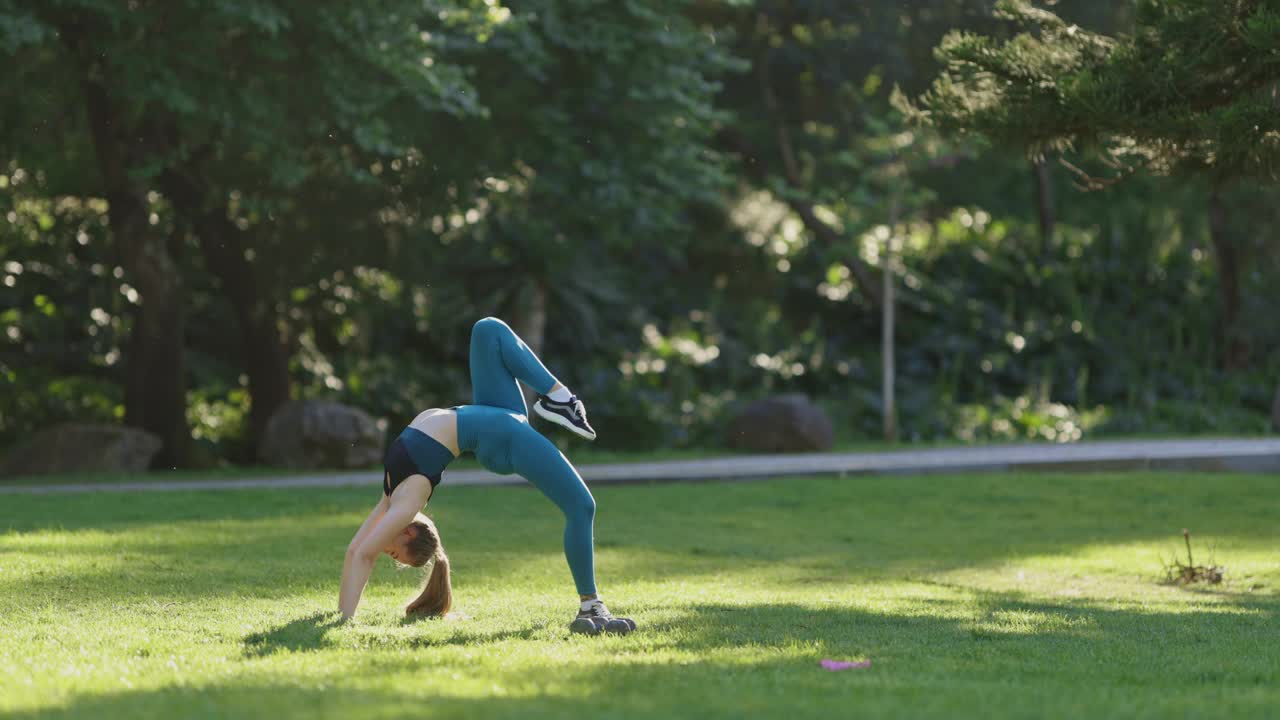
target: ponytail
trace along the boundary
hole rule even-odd
[[[433,523],[426,516],[419,515],[413,523],[418,529],[417,537],[410,543],[425,551],[423,555],[430,553],[431,570],[420,591],[418,597],[409,602],[405,609],[406,615],[444,616],[450,612],[453,602],[449,559],[440,540],[438,532]]]

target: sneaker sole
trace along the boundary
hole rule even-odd
[[[583,438],[589,440],[594,440],[596,435],[587,433],[560,415],[547,410],[539,403],[535,403],[534,409],[538,416],[543,419],[558,425]]]
[[[607,633],[625,635],[631,633],[635,628],[634,623],[628,619],[622,618],[614,618],[606,623],[604,629]]]
[[[570,624],[569,629],[571,633],[590,635],[597,635],[602,633],[605,628],[604,623],[598,624],[592,620],[587,618],[577,618]]]

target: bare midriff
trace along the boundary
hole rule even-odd
[[[433,408],[422,411],[408,426],[418,430],[442,445],[457,457],[461,452],[458,441],[457,414],[454,410]]]

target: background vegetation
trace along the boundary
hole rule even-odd
[[[769,393],[800,390],[822,401],[847,441],[880,435],[880,273],[888,266],[897,287],[899,422],[902,439],[1076,438],[1114,433],[1265,433],[1280,371],[1280,327],[1269,313],[1280,264],[1273,181],[1280,16],[1270,3],[1204,3],[1060,1],[1051,10],[979,0],[620,0],[394,0],[288,3],[272,0],[0,0],[0,55],[8,72],[0,91],[0,447],[67,418],[127,422],[163,436],[165,467],[252,462],[267,417],[289,397],[332,397],[368,410],[394,432],[421,408],[465,402],[467,330],[476,317],[495,313],[513,324],[589,404],[603,444],[619,450],[716,446],[735,403]]]

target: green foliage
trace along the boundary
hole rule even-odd
[[[27,46],[35,45],[47,39],[50,29],[40,22],[31,11],[19,7],[20,3],[16,0],[3,0],[0,4],[0,49],[11,53]]]
[[[1207,3],[1190,0],[1144,0],[1138,2],[1134,30],[1112,37],[1090,32],[1024,0],[1006,0],[999,5],[1004,15],[1032,29],[1007,41],[960,31],[948,36],[938,50],[946,69],[921,101],[922,116],[946,131],[973,132],[1002,141],[1030,146],[1034,152],[1101,145],[1128,172],[1140,166],[1164,173],[1201,172],[1221,180],[1249,176],[1275,181],[1280,164],[1280,123],[1274,109],[1273,87],[1280,78],[1280,55],[1276,51],[1280,10],[1274,3],[1241,2]]]
[[[1104,369],[1105,377],[1133,377],[1124,411],[1108,424],[1109,429],[1126,430],[1176,427],[1254,431],[1264,426],[1268,392],[1258,386],[1274,383],[1274,375],[1251,374],[1248,379],[1215,376],[1213,372],[1178,366],[1175,358],[1187,351],[1197,356],[1209,337],[1219,347],[1224,366],[1238,366],[1249,343],[1236,325],[1242,303],[1238,264],[1255,259],[1243,285],[1274,274],[1274,254],[1249,237],[1225,205],[1249,202],[1222,190],[1247,178],[1276,181],[1280,131],[1274,110],[1274,86],[1280,75],[1274,46],[1280,11],[1273,3],[1137,2],[1133,29],[1111,36],[1090,32],[1024,0],[1000,2],[1000,13],[1031,30],[1007,39],[957,31],[947,36],[937,52],[945,68],[917,109],[904,105],[917,118],[952,134],[972,134],[1039,153],[1100,149],[1116,174],[1101,179],[1069,164],[1083,188],[1100,189],[1142,168],[1155,173],[1209,178],[1211,193],[1211,238],[1218,267],[1194,283],[1178,282],[1172,273],[1184,272],[1186,255],[1160,253],[1141,268],[1158,268],[1158,277],[1143,272],[1154,289],[1217,290],[1216,315],[1208,318],[1191,306],[1169,314],[1164,309],[1185,304],[1170,296],[1150,305],[1158,314],[1132,309],[1133,332],[1117,338],[1151,340],[1151,330],[1162,325],[1172,332],[1173,347],[1157,343],[1173,362],[1160,363],[1141,374]],[[1143,364],[1140,347],[1113,354],[1123,365]],[[1104,293],[1126,279],[1113,272]],[[1266,224],[1265,214],[1254,209],[1250,216],[1254,223]],[[1247,386],[1246,392],[1202,389]],[[1190,257],[1200,262],[1205,252],[1194,247]]]
[[[119,270],[104,246],[104,202],[52,195],[44,175],[10,164],[0,174],[0,445],[7,445],[52,423],[67,421],[117,422],[122,415],[121,396],[114,374],[129,327],[128,314],[137,292],[121,280]]]
[[[221,395],[206,386],[188,395],[187,416],[194,440],[205,447],[207,452],[216,457],[240,460],[251,460],[244,445],[249,435],[247,426],[250,400],[248,392],[241,388],[232,389]]]
[[[1252,431],[1273,395],[1280,327],[1267,321],[1280,255],[1261,229],[1280,221],[1266,188],[1241,188],[1222,196],[1243,259],[1240,310],[1250,354],[1234,371],[1217,370],[1220,269],[1209,253],[1202,191],[1135,177],[1121,194],[1048,193],[1058,228],[1043,238],[1037,224],[1037,189],[1024,158],[985,137],[1048,149],[1099,145],[1128,166],[1266,175],[1271,156],[1261,83],[1273,73],[1271,4],[1228,3],[1220,17],[1188,1],[1108,6],[1062,1],[1053,13],[1005,2],[1003,19],[989,16],[990,2],[624,2],[606,6],[581,0],[337,2],[0,0],[0,52],[9,73],[0,90],[0,348],[0,445],[67,418],[119,418],[137,298],[112,236],[81,81],[85,71],[102,78],[119,104],[131,171],[181,274],[185,291],[188,418],[204,450],[229,461],[251,461],[248,370],[261,338],[240,332],[245,314],[256,314],[284,347],[294,397],[333,397],[370,410],[392,434],[421,408],[467,401],[467,332],[476,318],[495,313],[524,328],[545,320],[542,353],[553,370],[589,401],[606,447],[715,447],[738,404],[773,392],[804,391],[827,407],[845,440],[880,436],[878,289],[891,213],[898,217],[898,408],[907,439],[1060,435],[1118,432]],[[936,127],[909,126],[891,101],[894,90],[918,95],[944,70],[918,107]],[[232,248],[245,264],[218,275],[205,244]],[[77,55],[76,36],[98,51]],[[253,298],[234,295],[252,279]]]
[[[1178,242],[1152,243],[1176,218],[1147,217],[1141,226],[1112,225],[1089,231],[1060,225],[1056,242],[1045,246],[1029,241],[1035,234],[1031,228],[1007,221],[995,221],[984,211],[961,209],[953,218],[920,233],[921,250],[905,259],[919,289],[903,298],[913,310],[902,323],[904,385],[917,381],[933,388],[933,405],[988,403],[990,398],[1030,396],[1034,401],[1063,403],[1083,412],[1104,405],[1122,416],[1131,408],[1150,418],[1149,431],[1185,427],[1184,432],[1212,430],[1204,421],[1186,425],[1173,416],[1156,422],[1152,411],[1168,402],[1202,403],[1210,414],[1254,420],[1223,422],[1219,431],[1256,431],[1274,378],[1268,372],[1228,373],[1214,369],[1216,345],[1207,329],[1215,319],[1213,269],[1204,256],[1187,252]],[[1143,432],[1141,423],[1099,423],[1097,431]],[[1243,393],[1226,391],[1232,386],[1250,389]],[[913,426],[909,412],[903,427]]]
[[[1035,440],[1064,443],[1077,441],[1106,418],[1106,410],[1102,409],[1091,412],[1081,412],[1072,407],[1059,403],[1034,401],[1026,395],[1015,398],[997,397],[986,403],[956,406],[951,410],[952,416],[948,421],[956,437],[967,442]]]
[[[717,154],[705,145],[715,126],[728,118],[712,106],[716,76],[731,66],[726,54],[679,13],[686,1],[624,2],[611,6],[577,0],[546,0],[513,5],[512,21],[501,26],[483,46],[457,47],[464,57],[474,57],[476,83],[490,111],[487,122],[476,127],[496,156],[495,175],[516,184],[514,197],[496,191],[488,197],[497,206],[516,204],[520,231],[541,251],[568,242],[631,246],[637,238],[662,237],[685,228],[688,203],[719,203],[719,192],[728,181]]]
[[[730,180],[722,157],[709,143],[710,135],[729,118],[712,104],[720,75],[735,66],[722,48],[681,14],[685,1],[626,2],[608,6],[567,0],[513,3],[508,17],[484,37],[456,36],[447,49],[467,68],[487,112],[483,120],[468,123],[451,139],[475,166],[473,180],[458,185],[459,204],[409,232],[426,262],[423,274],[433,282],[432,303],[465,318],[498,313],[518,324],[536,295],[545,297],[546,315],[570,330],[577,342],[607,352],[608,326],[620,323],[638,333],[641,318],[627,318],[635,299],[651,291],[653,275],[675,261],[697,241],[698,211],[719,205]]]

